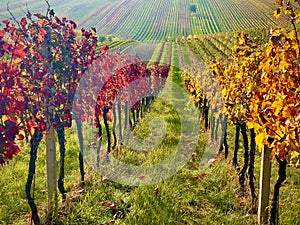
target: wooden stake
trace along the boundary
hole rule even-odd
[[[269,214],[269,205],[270,187],[271,167],[271,162],[270,157],[271,149],[264,145],[262,151],[261,165],[260,174],[260,184],[258,214],[258,224],[261,225],[268,224]]]
[[[55,136],[54,129],[52,125],[49,130],[49,134],[47,135],[46,136],[46,152],[47,172],[47,179],[48,199],[48,216],[50,216],[51,217],[56,210],[57,198],[56,176],[56,153]]]

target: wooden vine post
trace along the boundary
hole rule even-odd
[[[258,224],[261,225],[268,224],[269,214],[269,205],[270,187],[271,167],[271,162],[270,157],[271,149],[264,145],[262,151],[261,163],[260,176],[259,200],[258,211]]]
[[[48,199],[48,212],[47,210],[48,216],[50,216],[56,212],[57,207],[56,206],[57,202],[56,179],[56,152],[55,139],[55,135],[53,126],[51,126],[49,130],[49,134],[47,135],[46,136],[46,152],[47,172],[47,179]]]
[[[48,121],[48,129],[49,133],[46,136],[46,154],[47,182],[48,200],[48,204],[47,217],[51,217],[52,215],[57,213],[57,190],[56,179],[57,181],[56,174],[56,152],[55,133],[53,125],[54,119],[54,100],[55,88],[52,86],[50,90],[51,96],[49,103],[47,103],[49,116]],[[51,37],[52,33],[51,31],[51,27],[48,26],[44,29],[48,32],[45,36],[45,43],[42,50],[45,59],[47,59],[48,63],[50,78],[54,76],[52,61],[51,44]]]

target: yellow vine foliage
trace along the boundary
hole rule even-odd
[[[231,122],[236,123],[247,122],[248,128],[254,128],[256,135],[256,142],[261,150],[262,145],[267,144],[273,149],[272,156],[277,155],[280,159],[287,158],[290,162],[299,157],[300,151],[300,77],[299,73],[300,59],[300,46],[297,31],[297,26],[300,21],[300,11],[295,11],[293,7],[293,3],[300,5],[299,1],[286,1],[282,0],[275,3],[278,7],[274,13],[275,17],[279,17],[283,13],[289,16],[292,29],[276,28],[271,30],[269,41],[262,51],[257,40],[250,40],[247,34],[243,34],[239,37],[238,44],[234,46],[232,56],[226,61],[214,61],[210,64],[210,68],[217,77],[221,87],[227,113]]]
[[[190,95],[189,94],[191,101],[193,101],[195,103],[202,102],[205,98],[203,91],[199,83],[190,73],[186,71],[182,71],[181,74],[182,77],[186,88]]]
[[[210,68],[217,77],[222,90],[221,92],[225,102],[226,112],[230,121],[235,124],[239,124],[247,122],[251,118],[250,111],[250,101],[252,97],[253,82],[258,79],[259,74],[257,69],[261,58],[261,52],[258,50],[260,47],[258,40],[251,41],[247,34],[241,34],[238,40],[238,44],[234,46],[232,50],[233,52],[230,58],[226,61],[222,60],[214,61],[210,64]]]
[[[205,66],[204,62],[200,62],[192,67],[187,67],[182,70],[181,73],[182,78],[185,84],[185,86],[190,95],[191,100],[199,106],[200,108],[204,106],[205,102],[208,102],[210,107],[211,107],[211,111],[216,118],[221,114],[225,112],[224,106],[224,102],[222,96],[218,80],[217,81],[217,76],[211,73],[211,70]]]
[[[277,156],[281,159],[286,157],[290,159],[297,156],[300,152],[300,139],[299,135],[300,129],[300,80],[299,69],[300,62],[299,53],[299,38],[298,40],[296,25],[299,21],[299,12],[294,12],[291,1],[280,1],[276,3],[279,7],[278,12],[290,15],[293,30],[286,30],[282,28],[275,28],[270,35],[270,39],[266,46],[266,50],[262,53],[262,60],[258,69],[261,74],[261,79],[255,88],[253,98],[251,102],[251,113],[256,130],[257,136],[257,141],[259,145],[266,144],[273,148],[272,154]]]

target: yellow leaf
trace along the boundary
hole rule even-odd
[[[281,99],[276,100],[278,101],[274,101],[271,107],[274,109],[275,109],[274,115],[277,116],[278,116],[279,112],[282,110],[283,106],[283,100]]]
[[[242,74],[239,72],[237,72],[235,77],[237,78],[235,79],[242,79]]]
[[[226,96],[227,90],[228,89],[224,88],[222,90],[222,95],[225,96]]]
[[[248,122],[247,125],[249,129],[255,128],[254,127],[254,126],[253,122]]]
[[[95,30],[93,29],[91,29],[91,32],[92,36],[96,36],[97,35]]]
[[[280,16],[281,12],[280,8],[277,8],[274,12],[273,14],[276,19],[278,19]]]
[[[298,158],[300,154],[299,153],[299,152],[294,151],[293,150],[292,155],[294,158]]]
[[[260,126],[259,124],[253,121],[249,121],[251,122],[247,122],[247,125],[249,129],[254,128],[255,131],[257,132],[259,130]]]
[[[261,151],[265,141],[267,138],[267,137],[266,133],[262,132],[258,134],[255,139],[256,139],[256,143],[258,147],[259,150]]]
[[[14,60],[13,58],[13,63],[18,64],[23,60],[19,58],[15,58]]]
[[[272,36],[278,37],[279,36],[282,34],[282,29],[280,28],[275,28],[272,32]]]
[[[293,39],[295,36],[295,34],[293,30],[291,30],[287,33],[286,37],[289,39]]]

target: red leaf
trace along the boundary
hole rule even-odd
[[[25,105],[24,101],[16,101],[15,104],[16,109],[19,111],[23,111],[25,106]]]
[[[6,138],[10,141],[13,141],[18,133],[19,133],[19,127],[16,125],[12,127],[7,130],[5,134]]]
[[[20,58],[24,58],[25,56],[24,46],[20,44],[18,45],[14,48],[13,53],[14,55],[20,57]]]
[[[109,205],[109,208],[113,209],[114,208],[117,206],[113,203]]]
[[[102,202],[97,203],[101,206],[109,206],[111,204],[106,201],[104,201]]]
[[[18,140],[24,140],[25,136],[22,134],[20,134],[16,137],[18,137]]]
[[[43,42],[44,41],[44,37],[47,33],[47,32],[44,28],[40,28],[40,31],[38,35],[38,39],[39,43]]]
[[[200,177],[194,177],[193,180],[196,181],[200,180]]]
[[[35,55],[37,59],[37,60],[42,61],[43,60],[43,56],[39,53],[36,53]]]
[[[60,25],[62,23],[60,19],[56,16],[55,17],[56,23]]]
[[[13,160],[12,159],[13,154],[11,152],[5,151],[4,152],[5,158],[6,156],[9,160]]]
[[[9,20],[8,20],[1,21],[5,24],[7,25],[11,22]]]
[[[71,27],[72,29],[76,29],[77,26],[75,22],[71,20],[69,21],[71,25]]]
[[[46,130],[47,126],[46,122],[44,121],[40,121],[40,125],[39,129],[42,130]],[[55,123],[52,125],[55,126]]]
[[[16,138],[15,137],[19,132],[19,128],[15,122],[8,120],[5,123],[5,128],[4,126],[5,131],[5,135],[8,140],[12,141]]]
[[[107,53],[109,49],[108,45],[105,45],[101,47],[101,53],[103,54]]]
[[[0,30],[0,39],[2,39],[6,33],[6,31],[4,30]]]
[[[11,46],[11,45],[6,42],[4,42],[3,45],[3,50],[5,51],[9,51],[9,50]]]
[[[14,142],[9,142],[11,143],[5,143],[7,144],[3,145],[5,147],[3,148],[7,150],[5,151],[4,152],[5,157],[6,157],[10,160],[12,159],[13,155],[17,155],[20,151],[19,147],[17,145],[16,146]]]
[[[61,26],[55,23],[51,23],[53,24],[51,25],[53,29],[57,29]]]
[[[44,36],[45,34],[46,36],[47,32],[44,28],[40,28],[40,34]]]
[[[138,177],[140,178],[138,179],[142,179],[141,180],[145,178],[146,177],[142,175]]]
[[[197,176],[192,179],[195,181],[197,181],[201,179],[202,178],[204,178],[208,175],[205,173],[203,173],[199,176]]]
[[[26,26],[27,22],[26,17],[23,17],[20,22],[21,27],[25,28],[24,27]]]
[[[27,126],[31,128],[32,127],[33,128],[38,127],[37,123],[35,121],[31,120],[29,121],[28,121],[27,125],[29,125]]]
[[[19,94],[16,98],[17,101],[21,102],[25,101],[24,96],[20,95]]]
[[[16,154],[20,153],[20,151],[21,151],[19,147],[15,145],[14,154],[14,155],[18,155]]]
[[[37,13],[33,15],[40,19],[42,19],[46,17],[41,14]]]

